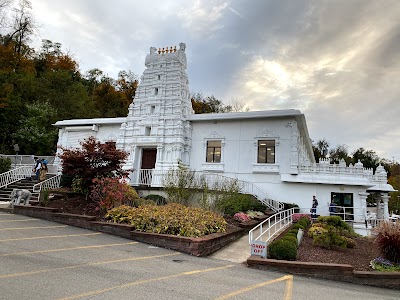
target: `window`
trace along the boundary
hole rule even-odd
[[[160,80],[161,80],[161,75],[157,75],[157,79]]]
[[[258,142],[257,163],[263,163],[274,164],[275,162],[275,141],[273,140],[259,140]]]
[[[153,114],[155,113],[155,107],[153,104],[150,109],[150,113]]]
[[[220,163],[221,161],[221,141],[207,141],[206,160],[206,162],[211,163]]]
[[[154,95],[158,95],[159,89],[157,88],[155,88]]]

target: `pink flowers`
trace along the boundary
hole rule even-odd
[[[298,222],[300,218],[306,218],[310,220],[311,222],[311,216],[308,214],[304,214],[296,213],[292,215],[292,217],[293,223],[294,223]]]
[[[245,222],[250,220],[250,217],[244,213],[243,212],[239,212],[237,213],[233,216],[234,220],[241,222]]]

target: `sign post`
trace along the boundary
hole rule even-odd
[[[252,241],[251,244],[251,255],[255,255],[260,256],[264,258],[268,257],[267,256],[267,244],[266,242],[258,241]]]

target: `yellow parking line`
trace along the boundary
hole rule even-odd
[[[22,230],[39,229],[56,228],[64,228],[69,226],[67,225],[63,225],[59,226],[50,226],[34,227],[28,227],[12,228],[1,228],[0,231],[15,230]]]
[[[71,237],[84,236],[99,235],[103,233],[89,233],[87,234],[74,234],[68,235],[50,236],[44,236],[34,237],[22,238],[4,239],[0,240],[0,242],[16,241],[25,240],[45,239],[50,238],[60,238]]]
[[[21,220],[1,220],[0,223],[3,222],[17,222],[32,221],[37,221],[40,219],[21,219],[23,220],[19,219]]]
[[[221,270],[232,267],[236,266],[234,265],[225,265],[227,266],[215,267],[217,268],[212,268],[201,270],[197,270],[186,272],[184,272],[172,275],[164,276],[156,278],[149,279],[130,282],[125,284],[104,289],[92,291],[59,299],[57,300],[70,300],[77,299],[85,297],[93,296],[119,289],[130,287],[136,285],[144,284],[168,279],[197,274],[214,271]]]
[[[214,300],[224,300],[235,296],[243,293],[248,292],[254,289],[259,288],[264,286],[282,281],[287,280],[286,286],[285,289],[284,300],[290,300],[292,296],[293,276],[291,275],[287,275],[282,277],[269,281],[254,285],[244,288],[228,294],[219,297]]]
[[[31,275],[46,273],[55,271],[59,271],[78,268],[82,267],[86,267],[99,265],[116,263],[123,262],[142,260],[170,256],[177,255],[181,253],[176,252],[178,253],[175,253],[160,255],[142,257],[138,257],[123,259],[106,261],[102,261],[82,264],[74,265],[66,267],[55,268],[51,269],[46,269],[34,271],[18,273],[3,275],[0,276],[0,279],[18,277],[24,276]]]
[[[44,250],[36,251],[20,252],[16,253],[4,254],[0,255],[0,257],[9,256],[13,256],[30,254],[47,253],[53,252],[68,251],[73,250],[88,249],[97,248],[108,247],[124,245],[130,245],[139,243],[137,242],[128,242],[126,243],[108,244],[100,245],[84,246],[67,248],[63,248]]]

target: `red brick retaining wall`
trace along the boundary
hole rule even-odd
[[[216,233],[198,238],[185,237],[163,234],[150,233],[134,231],[134,229],[131,225],[95,221],[97,217],[63,213],[59,213],[58,209],[35,206],[14,206],[14,213],[44,219],[51,221],[83,228],[107,233],[142,242],[198,256],[206,256],[216,251],[231,242],[243,236],[245,230],[233,226],[228,228],[225,233]]]
[[[306,262],[289,261],[281,260],[267,259],[257,256],[251,256],[247,261],[248,267],[264,270],[270,270],[283,272],[296,275],[340,281],[348,282],[386,288],[400,289],[400,272],[380,272],[354,271],[354,266],[343,264],[330,264]]]

